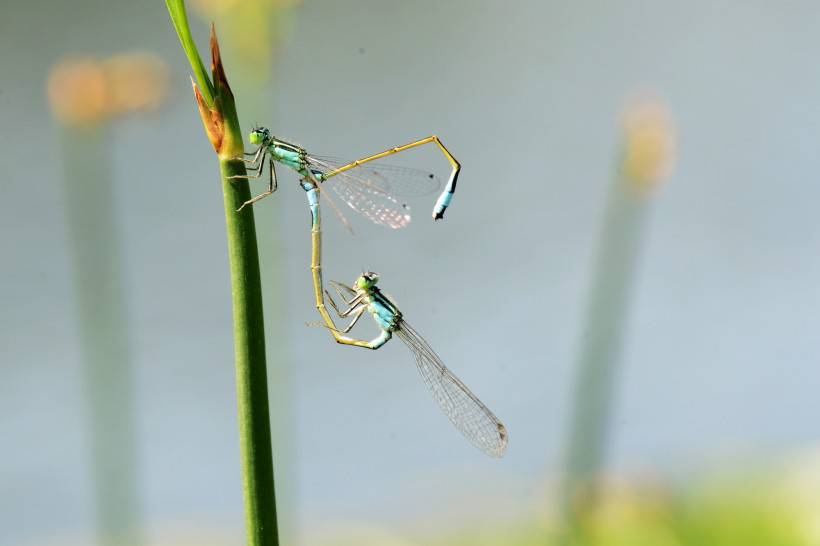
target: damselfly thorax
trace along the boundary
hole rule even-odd
[[[367,311],[371,314],[381,329],[392,332],[396,330],[401,322],[402,316],[400,311],[392,301],[381,292],[375,285],[372,289],[367,292],[362,292],[362,302],[366,307]]]

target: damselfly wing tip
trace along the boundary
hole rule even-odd
[[[500,421],[497,425],[498,429],[500,444],[494,455],[495,457],[500,458],[505,454],[508,442],[508,433],[506,428]]]

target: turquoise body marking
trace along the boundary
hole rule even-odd
[[[312,222],[312,226],[315,227],[318,225],[319,217],[319,197],[318,188],[310,181],[305,179],[300,183],[301,187],[305,190],[311,214]]]
[[[295,151],[290,150],[277,146],[273,145],[271,151],[273,158],[280,163],[298,172],[304,168],[305,163],[303,154]]]
[[[386,330],[392,330],[395,328],[397,320],[396,314],[393,310],[374,298],[370,302],[368,306],[368,311],[371,313],[381,329]]]
[[[435,204],[433,214],[434,219],[439,219],[443,217],[445,211],[449,206],[453,196],[453,194],[446,191],[440,195]]]
[[[454,171],[445,188],[441,195],[439,197],[434,207],[432,216],[435,221],[443,218],[445,210],[449,207],[456,188],[457,181],[460,171],[460,167]]]

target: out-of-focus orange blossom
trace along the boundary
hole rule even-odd
[[[625,142],[623,172],[628,181],[643,192],[650,191],[671,174],[674,166],[676,147],[674,128],[668,108],[660,101],[649,101],[636,104],[627,109],[624,118]]]
[[[48,94],[52,111],[59,120],[68,125],[93,125],[113,118],[131,113],[157,110],[167,96],[168,70],[165,62],[153,55],[142,53],[116,55],[102,60],[91,58],[67,58],[53,67],[48,79]]]

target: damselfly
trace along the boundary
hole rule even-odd
[[[301,174],[300,184],[306,192],[311,214],[311,228],[312,250],[311,267],[316,307],[337,343],[344,343],[347,338],[340,334],[325,305],[322,275],[322,240],[320,199],[323,195],[341,218],[343,218],[325,192],[319,189],[327,183],[350,207],[375,223],[396,229],[405,227],[410,221],[409,207],[399,202],[393,194],[426,194],[438,189],[440,181],[431,173],[414,169],[376,164],[372,161],[434,142],[444,154],[452,166],[449,178],[433,209],[433,220],[441,219],[450,203],[456,186],[460,165],[435,135],[352,162],[345,162],[311,155],[302,148],[276,138],[264,126],[252,129],[249,138],[250,142],[258,147],[255,152],[247,153],[252,159],[240,158],[250,165],[251,174],[234,176],[233,178],[260,178],[268,161],[269,187],[267,191],[245,202],[239,210],[272,194],[277,188],[275,161]]]
[[[267,191],[245,202],[239,210],[260,200],[276,191],[277,185],[275,163],[279,163],[299,173],[303,180],[311,179],[323,188],[327,185],[352,209],[375,223],[395,229],[405,227],[410,221],[409,207],[398,200],[395,196],[426,194],[437,190],[440,182],[433,173],[415,169],[378,164],[374,161],[430,143],[435,143],[448,160],[452,168],[448,180],[433,209],[433,218],[437,220],[442,218],[453,197],[460,168],[458,162],[435,135],[381,152],[355,161],[343,161],[335,158],[312,155],[302,148],[274,137],[266,127],[253,128],[249,136],[250,143],[259,147],[254,152],[246,153],[251,159],[240,158],[248,165],[250,174],[233,176],[232,178],[261,178],[266,166],[269,174],[269,186]]]
[[[474,445],[489,455],[495,457],[501,457],[506,449],[508,438],[507,430],[495,416],[444,364],[432,348],[404,319],[395,302],[376,287],[379,279],[377,273],[367,272],[358,277],[352,287],[333,281],[337,294],[349,307],[343,311],[339,308],[330,294],[326,292],[326,297],[341,318],[353,316],[349,325],[338,334],[347,334],[367,311],[372,315],[381,331],[379,336],[369,341],[345,337],[336,340],[342,343],[370,349],[378,349],[390,340],[394,334],[405,343],[414,355],[418,370],[440,408],[462,434]]]

